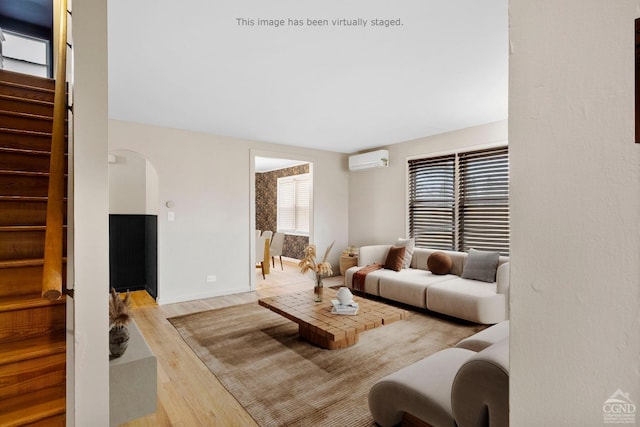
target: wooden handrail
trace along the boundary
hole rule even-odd
[[[56,46],[57,58],[57,68],[55,76],[54,107],[50,165],[46,225],[42,290],[42,298],[49,300],[57,300],[62,296],[63,220],[64,199],[65,151],[66,89],[66,62],[67,40],[67,0],[60,0],[58,41]]]

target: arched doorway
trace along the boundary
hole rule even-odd
[[[115,150],[109,153],[109,193],[110,197],[109,208],[109,242],[110,286],[120,292],[130,290],[145,290],[155,299],[158,295],[157,270],[157,216],[159,209],[158,175],[152,164],[140,154],[126,150]]]

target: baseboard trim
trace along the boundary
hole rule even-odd
[[[190,301],[223,296],[246,292],[252,291],[247,285],[246,287],[236,288],[231,288],[221,289],[209,292],[202,293],[181,295],[171,296],[167,297],[159,296],[156,301],[158,305],[162,305],[185,302]]]

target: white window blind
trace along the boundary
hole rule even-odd
[[[303,178],[294,180],[295,188],[295,229],[299,232],[309,233],[309,208],[310,204],[309,189],[309,179],[308,175]]]
[[[416,239],[416,246],[421,247],[467,251],[471,248],[497,251],[504,255],[509,255],[509,188],[508,147],[470,152],[430,158],[409,160],[409,234]]]
[[[287,178],[280,178],[278,181],[278,186],[277,195],[278,199],[277,203],[278,207],[277,212],[277,229],[281,231],[288,230],[286,231],[295,230],[295,193],[294,180]]]
[[[303,174],[288,177],[278,178],[277,187],[277,223],[278,231],[303,234],[308,234],[309,230],[310,196],[310,183],[309,174]]]

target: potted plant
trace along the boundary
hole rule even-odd
[[[130,314],[129,310],[131,303],[131,297],[128,291],[123,300],[113,287],[112,287],[109,302],[109,347],[111,358],[116,358],[122,356],[127,348],[129,340],[129,333],[127,326],[130,320]]]
[[[298,265],[301,269],[301,273],[305,274],[309,271],[313,271],[315,275],[314,297],[316,302],[321,302],[323,297],[323,288],[322,279],[323,275],[329,276],[333,274],[331,264],[327,260],[328,255],[335,242],[333,242],[326,250],[323,258],[320,264],[316,262],[316,245],[308,245],[305,249],[304,253],[305,255]]]

